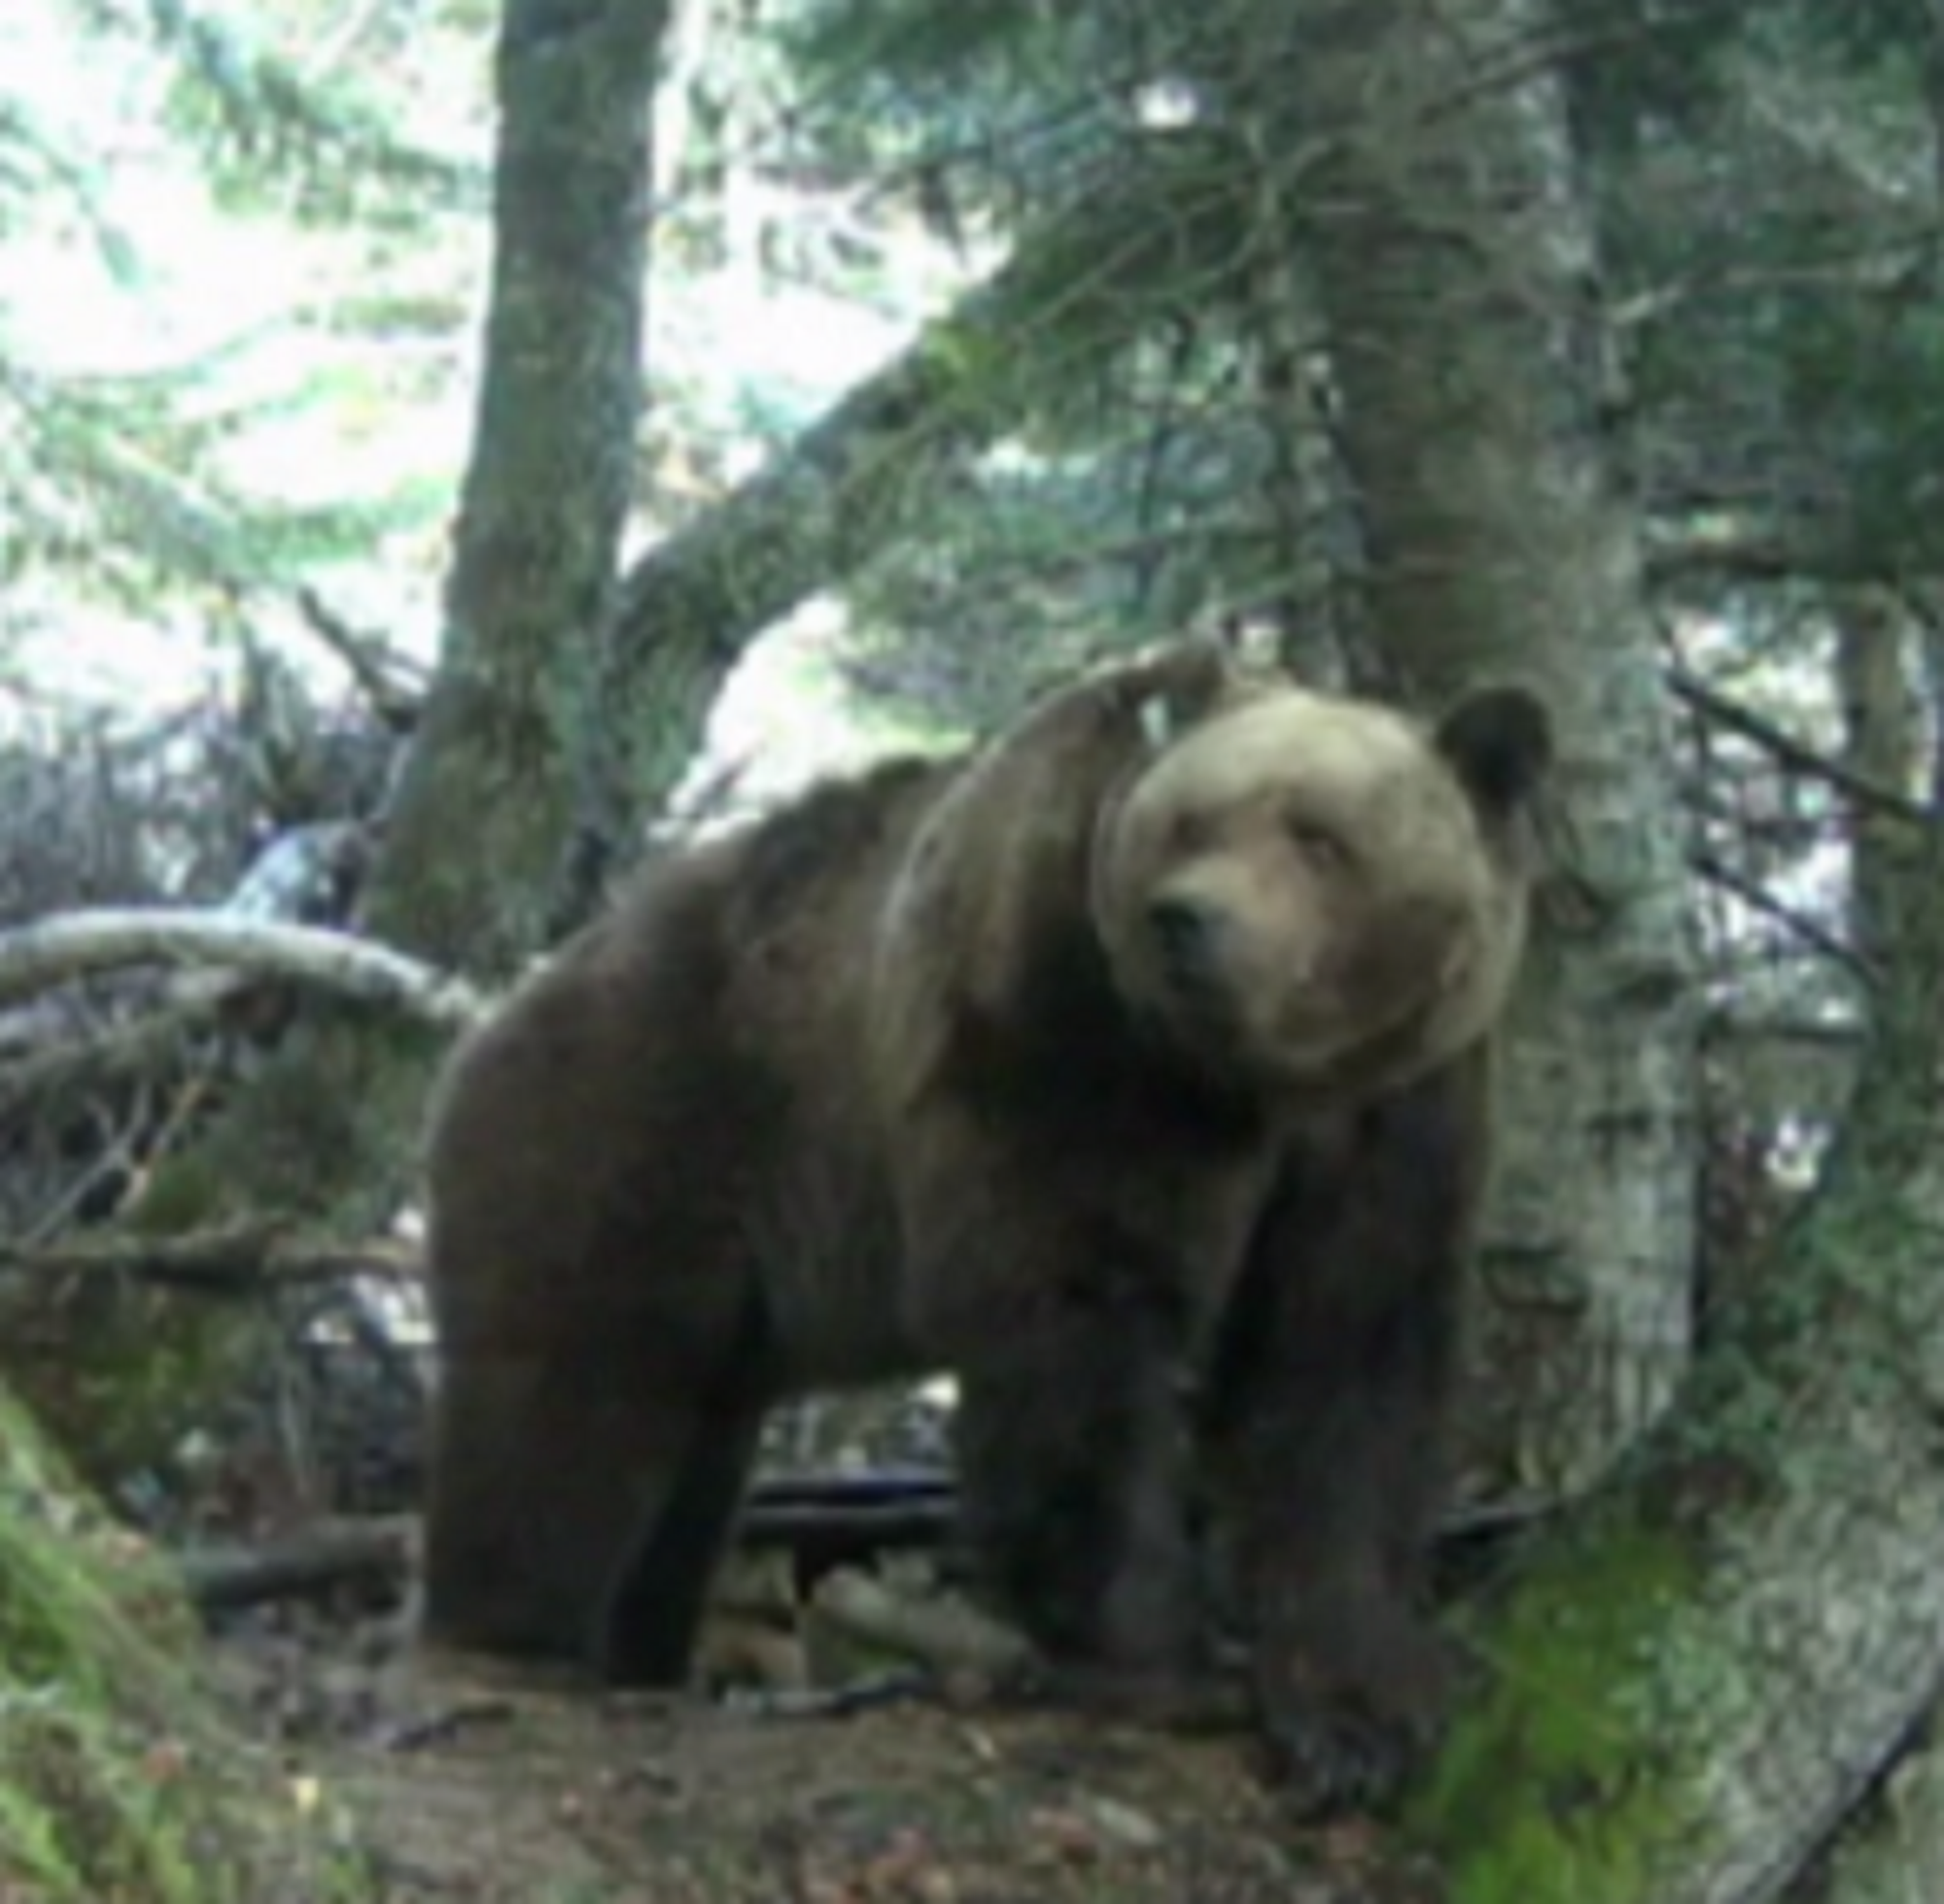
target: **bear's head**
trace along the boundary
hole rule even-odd
[[[1523,843],[1528,805],[1551,759],[1551,723],[1543,703],[1521,687],[1494,687],[1469,694],[1439,722],[1425,726],[1382,706],[1279,683],[1225,695],[1204,711],[1179,711],[1161,694],[1139,707],[1146,751],[1100,812],[1094,847],[1092,907],[1118,990],[1137,1019],[1212,1070],[1300,1093],[1353,1094],[1399,1086],[1445,1061],[1483,1035],[1502,1011],[1522,952],[1529,876]]]

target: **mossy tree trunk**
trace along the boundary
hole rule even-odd
[[[1944,1895],[1944,1748],[1926,1744],[1886,1781],[1845,1832],[1843,1839],[1789,1895],[1789,1904],[1926,1904]]]
[[[650,99],[671,0],[505,0],[496,64],[501,120],[495,185],[493,271],[472,454],[461,500],[439,670],[389,819],[365,919],[373,933],[452,968],[495,979],[510,975],[542,941],[563,882],[562,854],[576,827],[605,823],[610,786],[600,757],[605,663],[640,408],[645,250],[649,217]]]
[[[1909,1729],[1913,1754],[1891,1765],[1824,1859],[1789,1893],[1791,1904],[1903,1904],[1944,1896],[1944,1754],[1936,1740],[1936,1706],[1944,1685],[1936,1685]],[[1912,684],[1927,674],[1904,605],[1887,590],[1844,589],[1828,591],[1829,614],[1835,630],[1836,677],[1845,718],[1847,765],[1863,782],[1921,799],[1927,710]],[[1898,887],[1909,874],[1898,848],[1904,822],[1879,810],[1856,810],[1852,815],[1851,939],[1864,957],[1877,961],[1898,950],[1884,937],[1896,918]],[[1944,677],[1933,677],[1933,692],[1944,688]]]
[[[359,1903],[372,1895],[335,1800],[298,1810],[278,1757],[249,1743],[197,1678],[197,1625],[171,1574],[130,1546],[125,1532],[80,1487],[12,1395],[0,1386],[0,1897],[12,1904],[91,1904],[104,1899],[139,1899],[158,1904],[254,1904],[268,1897]]]
[[[1694,1013],[1683,815],[1637,542],[1639,523],[1602,429],[1601,322],[1587,216],[1580,198],[1557,75],[1520,59],[1545,18],[1536,0],[1499,0],[1455,11],[1411,0],[1302,0],[1289,13],[1294,136],[1339,135],[1342,145],[1323,177],[1292,198],[1296,238],[1312,262],[1342,408],[1340,434],[1366,543],[1370,637],[1431,704],[1488,675],[1523,675],[1544,688],[1557,712],[1563,751],[1557,789],[1573,877],[1552,885],[1513,1024],[1502,1091],[1508,1125],[1485,1264],[1475,1462],[1496,1482],[1572,1488],[1588,1481],[1666,1404],[1688,1352],[1693,1223]]]
[[[1700,1356],[1674,1410],[1561,1534],[1544,1543],[1471,1621],[1491,1682],[1460,1723],[1417,1807],[1417,1822],[1450,1855],[1461,1904],[1559,1896],[1583,1904],[1743,1904],[1780,1894],[1911,1735],[1944,1679],[1937,1585],[1944,1570],[1944,826],[1904,822],[1859,827],[1852,837],[1876,972],[1868,1041],[1852,1102],[1811,1197]],[[1912,731],[1892,694],[1850,697],[1853,757],[1888,761]],[[1852,666],[1849,681],[1893,682],[1892,671]]]
[[[546,941],[595,846],[612,848],[618,802],[605,709],[621,537],[629,500],[641,392],[652,96],[670,0],[505,0],[496,56],[500,126],[495,175],[494,258],[474,436],[458,516],[439,670],[389,814],[363,924],[377,937],[457,971],[503,981]],[[409,1173],[419,1097],[437,1043],[321,1007],[203,1146],[157,1181],[156,1203],[171,1225],[237,1206],[352,1224],[381,1215]]]

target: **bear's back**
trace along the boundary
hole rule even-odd
[[[769,1260],[764,1275],[784,1387],[812,1367],[824,1378],[871,1374],[903,1354],[898,1341],[842,1341],[826,1354],[814,1318],[830,1305],[832,1278],[884,1279],[895,1270],[879,1123],[865,1066],[870,940],[913,830],[955,770],[952,764],[905,760],[818,787],[771,814],[717,837],[666,852],[632,876],[608,912],[560,948],[453,1056],[436,1094],[429,1160],[446,1273],[440,1301],[448,1333],[465,1333],[475,1299],[494,1304],[503,1333],[547,1327],[548,1308],[584,1301],[627,1306],[629,1291],[601,1269],[607,1231],[641,1233],[641,1267],[681,1272],[663,1238],[704,1226],[735,1230],[743,1253]],[[469,1267],[502,1255],[496,1237],[530,1221],[538,1232],[529,1255],[559,1259],[551,1284],[523,1292],[513,1328],[503,1329],[505,1300]],[[870,1311],[839,1295],[835,1306],[852,1316]]]
[[[781,932],[798,936],[815,923],[819,931],[841,931],[871,913],[897,874],[914,831],[959,770],[958,760],[900,757],[851,777],[825,781],[719,843],[726,849],[720,873],[727,927],[739,943],[766,940]]]
[[[954,762],[900,758],[853,777],[822,782],[775,811],[710,838],[672,847],[635,871],[604,914],[563,945],[520,988],[520,999],[598,1005],[615,1048],[652,1064],[690,1034],[718,1059],[731,1047],[772,1069],[792,1067],[784,1048],[805,1022],[846,1013],[852,980],[862,975],[879,906],[900,872],[906,844],[956,769]]]
[[[730,840],[711,876],[725,979],[712,1032],[724,1078],[762,1078],[767,1114],[730,1136],[750,1173],[744,1219],[765,1268],[763,1279],[772,1344],[782,1390],[873,1381],[915,1369],[897,1295],[898,1235],[888,1166],[891,1141],[870,1057],[875,947],[920,824],[960,771],[958,761],[904,760],[822,785]]]

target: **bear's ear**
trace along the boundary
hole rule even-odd
[[[1138,703],[1137,717],[1143,738],[1151,751],[1161,751],[1178,737],[1183,725],[1182,710],[1176,707],[1164,690],[1156,690]]]
[[[1553,724],[1547,705],[1528,687],[1506,685],[1478,689],[1465,696],[1445,713],[1436,729],[1436,744],[1471,794],[1488,814],[1509,814],[1533,797],[1553,760]]]
[[[1196,640],[1167,644],[1136,659],[1121,678],[1122,705],[1130,707],[1144,743],[1151,752],[1166,748],[1208,713],[1235,684],[1236,676],[1229,656],[1213,641]]]

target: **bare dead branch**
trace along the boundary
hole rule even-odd
[[[1720,534],[1694,533],[1672,537],[1649,550],[1646,558],[1649,580],[1660,585],[1697,576],[1751,582],[1777,582],[1790,579],[1813,570],[1807,554],[1781,538],[1766,534]]]
[[[1772,1014],[1749,1014],[1722,1008],[1704,1015],[1701,1027],[1704,1041],[1725,1045],[1762,1044],[1798,1047],[1808,1051],[1853,1056],[1861,1045],[1866,1032],[1860,1023],[1818,1020],[1799,1015]]]
[[[1692,854],[1693,869],[1821,954],[1844,967],[1868,986],[1880,984],[1880,973],[1858,951],[1817,922],[1710,853]]]
[[[197,911],[106,909],[63,914],[0,934],[0,1005],[87,976],[147,963],[228,967],[265,978],[278,978],[379,1006],[442,1029],[463,1029],[480,1016],[485,1002],[473,987],[391,949],[335,930]]]
[[[806,1575],[817,1575],[839,1566],[855,1565],[886,1552],[942,1548],[948,1543],[956,1516],[955,1489],[951,1470],[870,1469],[862,1471],[766,1475],[754,1485],[739,1526],[739,1539],[746,1547],[787,1547]]]
[[[815,1610],[854,1639],[944,1670],[968,1670],[997,1679],[1025,1666],[1032,1653],[1022,1634],[960,1602],[901,1596],[865,1572],[840,1568],[818,1583],[813,1602]]]
[[[0,1247],[0,1275],[11,1273],[54,1277],[114,1277],[202,1295],[228,1297],[251,1295],[266,1289],[367,1275],[407,1279],[421,1273],[418,1252],[404,1245],[378,1241],[353,1248],[313,1248],[284,1240],[273,1224],[252,1223],[172,1238],[40,1248]]]
[[[299,588],[295,601],[307,626],[345,666],[374,713],[389,731],[403,736],[414,728],[428,686],[424,671],[386,645],[379,638],[356,630],[312,587]]]
[[[1855,293],[1888,293],[1906,281],[1913,266],[1929,256],[1937,241],[1936,222],[1927,220],[1910,228],[1778,265],[1712,264],[1678,275],[1630,297],[1614,308],[1609,321],[1615,332],[1631,332],[1680,313],[1689,303],[1783,289],[1841,289]]]
[[[185,1551],[175,1557],[176,1570],[189,1600],[205,1611],[226,1610],[269,1601],[313,1596],[353,1584],[377,1589],[400,1589],[415,1563],[418,1525],[416,1516],[404,1515],[358,1520],[329,1520],[307,1526],[284,1538],[247,1546],[229,1545]]]
[[[1929,825],[1930,816],[1920,804],[1853,771],[1843,764],[1788,734],[1786,730],[1679,668],[1669,668],[1666,676],[1674,693],[1709,720],[1751,741],[1801,775],[1821,780],[1874,811],[1920,825]]]

